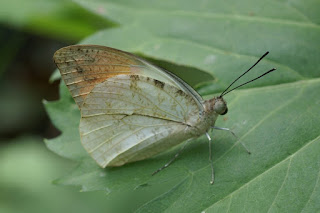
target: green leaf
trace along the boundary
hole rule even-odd
[[[91,34],[99,29],[114,25],[109,21],[104,19],[85,10],[80,6],[69,0],[10,0],[2,3],[0,9],[0,23],[26,31],[41,35],[55,38],[59,37],[65,40],[77,41],[82,38]]]
[[[120,24],[122,27],[100,31],[81,42],[87,44],[97,44],[109,46],[137,53],[150,58],[176,64],[177,67],[190,67],[196,79],[204,73],[212,78],[207,82],[198,83],[198,91],[211,97],[215,92],[220,92],[238,76],[255,62],[267,49],[270,53],[243,81],[253,78],[275,66],[277,71],[249,85],[244,89],[234,91],[225,97],[228,103],[229,113],[225,116],[218,118],[217,126],[231,128],[239,138],[235,140],[229,132],[214,131],[212,135],[214,140],[213,148],[216,180],[214,185],[210,185],[210,166],[208,160],[208,142],[204,136],[194,140],[176,162],[165,170],[154,176],[149,175],[163,165],[174,155],[178,148],[173,149],[154,158],[114,168],[101,169],[83,150],[80,144],[78,128],[80,113],[63,84],[61,88],[61,99],[56,103],[45,103],[50,116],[55,124],[63,133],[59,138],[47,141],[49,148],[61,155],[79,161],[79,166],[70,174],[55,182],[66,185],[80,185],[83,191],[102,190],[109,194],[108,198],[115,200],[114,205],[123,206],[127,202],[126,211],[149,212],[237,212],[241,211],[254,212],[313,212],[320,211],[320,154],[320,68],[318,61],[320,54],[320,14],[313,8],[319,8],[319,3],[310,1],[292,1],[288,3],[273,1],[266,2],[248,1],[209,2],[161,1],[78,1],[84,8],[100,14]],[[248,155],[240,144],[244,143],[253,154]],[[185,74],[182,68],[179,73],[183,79]],[[115,202],[121,196],[121,202]]]
[[[79,142],[80,140],[79,132],[78,130],[80,118],[80,113],[78,108],[75,104],[66,86],[61,82],[60,91],[60,100],[52,102],[43,101],[47,111],[51,118],[53,123],[58,129],[63,130],[63,134],[53,139],[49,140],[45,140],[48,148],[60,155],[72,159],[80,159],[87,156],[86,152]]]
[[[215,84],[222,85],[218,88],[214,85],[211,92],[222,90],[238,75],[246,69],[266,51],[272,52],[267,59],[262,62],[255,72],[276,67],[281,71],[281,78],[269,77],[262,81],[257,81],[247,87],[271,85],[316,77],[320,76],[320,68],[317,64],[320,53],[318,45],[320,41],[319,14],[316,10],[309,8],[319,8],[319,2],[305,1],[295,1],[288,3],[273,1],[269,3],[258,3],[254,0],[222,2],[205,1],[201,4],[195,0],[186,2],[182,0],[170,1],[170,3],[147,1],[142,0],[133,2],[125,0],[103,1],[91,1],[75,0],[85,7],[96,13],[104,16],[122,25],[123,27],[108,31],[100,32],[82,42],[100,44],[135,52],[151,57],[193,67],[209,73],[215,78]],[[209,92],[206,88],[199,91],[204,94]],[[243,81],[253,78],[249,75]]]

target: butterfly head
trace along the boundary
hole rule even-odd
[[[225,115],[228,111],[227,104],[223,98],[221,97],[216,97],[214,103],[213,109],[217,114],[221,115]]]
[[[219,115],[225,115],[228,111],[227,104],[225,100],[221,97],[213,97],[215,98],[205,101],[204,107],[205,105],[206,112],[212,112]]]

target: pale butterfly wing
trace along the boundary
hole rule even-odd
[[[76,45],[65,47],[57,51],[54,55],[54,60],[60,70],[62,77],[79,107],[81,107],[86,97],[96,84],[103,82],[106,79],[120,74],[131,75],[141,75],[146,76],[176,87],[188,94],[194,99],[199,108],[203,111],[202,98],[195,90],[172,73],[157,67],[136,56],[129,53],[108,47],[95,45]]]
[[[135,75],[119,75],[107,79],[103,82],[96,85],[86,97],[81,109],[80,133],[83,146],[88,152],[97,162],[101,167],[112,166],[119,166],[129,162],[145,159],[169,148],[193,136],[190,126],[194,126],[199,120],[199,115],[200,111],[195,100],[188,94],[173,86],[157,80],[147,77]]]
[[[54,60],[60,70],[62,78],[65,82],[81,111],[80,131],[81,141],[84,147],[93,158],[101,167],[112,166],[120,166],[126,163],[146,159],[188,139],[206,133],[210,143],[211,141],[208,131],[214,124],[219,115],[224,115],[227,111],[227,106],[222,96],[275,70],[274,68],[254,79],[231,89],[229,89],[236,81],[252,69],[268,52],[263,55],[257,62],[227,87],[219,97],[204,101],[199,94],[183,81],[172,73],[161,69],[129,53],[107,47],[90,45],[76,45],[63,48],[57,51],[54,56]],[[214,183],[214,175],[211,152],[210,148],[211,174],[211,183]],[[157,172],[166,167],[161,167]]]

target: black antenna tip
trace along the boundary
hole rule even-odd
[[[260,59],[264,58],[265,56],[269,54],[269,51],[267,51]]]
[[[276,68],[274,68],[270,69],[267,73],[268,73],[272,72],[276,70]]]

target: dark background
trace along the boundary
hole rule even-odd
[[[10,141],[20,136],[28,134],[33,134],[47,138],[51,138],[58,135],[59,131],[53,127],[45,111],[42,100],[55,100],[59,98],[58,90],[59,80],[49,84],[49,77],[56,68],[52,60],[53,53],[59,48],[69,43],[38,35],[24,32],[17,29],[8,28],[7,26],[1,26],[1,43],[5,44],[1,49],[2,59],[6,58],[2,65],[0,89],[1,103],[0,113],[1,117],[0,136],[3,142],[10,143]]]

